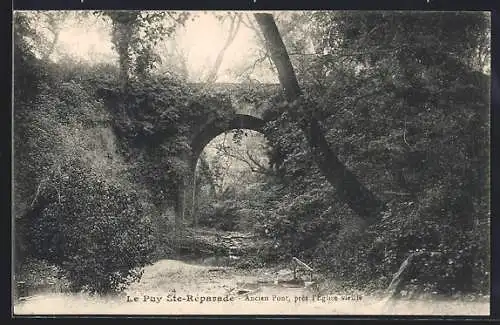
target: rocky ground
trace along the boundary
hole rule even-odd
[[[382,296],[364,295],[360,292],[343,292],[335,290],[335,285],[319,287],[308,281],[293,281],[293,272],[288,269],[264,269],[244,270],[227,267],[206,265],[170,260],[161,260],[145,269],[144,275],[141,281],[130,286],[121,297],[90,297],[83,295],[54,293],[37,295],[23,302],[15,304],[14,311],[15,315],[28,314],[154,314],[158,315],[195,314],[297,314],[352,315],[489,315],[489,301],[475,301],[435,299],[429,300],[390,300]]]

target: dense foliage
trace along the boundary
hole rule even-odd
[[[300,82],[307,111],[318,120],[332,149],[347,168],[389,207],[379,222],[366,228],[317,167],[304,133],[284,108],[288,107],[277,87],[246,82],[238,85],[189,84],[174,74],[155,74],[155,44],[171,34],[191,16],[187,14],[105,12],[97,14],[111,22],[111,40],[117,53],[118,65],[98,64],[91,66],[65,58],[56,63],[48,59],[52,50],[41,45],[47,41],[26,14],[15,14],[14,33],[14,178],[17,275],[30,274],[40,265],[53,264],[70,282],[70,289],[102,293],[121,290],[141,276],[141,268],[159,258],[173,255],[175,214],[180,215],[182,188],[189,167],[187,161],[191,138],[211,119],[228,117],[236,111],[261,116],[267,121],[263,131],[268,149],[252,144],[266,155],[267,166],[248,150],[227,149],[226,144],[209,157],[206,153],[200,157],[194,191],[198,205],[191,225],[258,233],[274,243],[259,252],[258,265],[300,257],[326,273],[356,287],[386,288],[403,261],[414,252],[423,251],[412,267],[406,286],[410,290],[451,294],[489,291],[489,194],[488,165],[489,132],[488,41],[488,18],[480,13],[298,12],[280,16],[278,24]],[[226,155],[250,166],[251,172],[223,180],[227,166],[223,164]],[[236,131],[230,143],[241,147],[244,132]]]
[[[358,285],[366,285],[380,279],[379,285],[386,286],[403,261],[413,250],[432,251],[422,259],[418,274],[413,274],[412,284],[420,284],[425,290],[452,293],[457,291],[488,290],[488,178],[488,77],[476,69],[484,54],[486,17],[472,14],[437,14],[431,17],[409,13],[392,14],[376,13],[320,13],[312,14],[321,36],[316,45],[318,55],[308,61],[308,76],[303,74],[302,85],[311,110],[320,118],[329,142],[344,163],[374,192],[385,200],[390,208],[383,220],[363,233],[355,231],[361,226],[335,195],[312,161],[304,136],[285,113],[269,125],[272,145],[278,152],[274,167],[282,172],[280,183],[286,184],[269,206],[271,213],[266,222],[267,229],[281,244],[280,257],[300,254],[316,259],[318,264],[345,279],[350,278]]]
[[[177,191],[187,170],[185,154],[189,148],[191,135],[195,132],[200,124],[208,119],[229,114],[233,111],[229,99],[225,97],[202,93],[185,85],[180,85],[173,79],[165,77],[151,77],[145,81],[130,81],[128,94],[125,98],[120,95],[120,88],[116,83],[102,85],[99,92],[114,117],[114,131],[119,136],[122,150],[126,161],[132,166],[135,181],[149,189],[153,196],[153,203],[157,205],[165,204],[171,206],[177,204]]]
[[[141,274],[139,268],[151,262],[155,243],[151,221],[144,217],[146,210],[136,192],[99,177],[76,161],[68,161],[68,166],[61,166],[62,179],[57,174],[52,177],[59,182],[50,181],[55,189],[47,190],[40,199],[40,207],[31,213],[27,221],[30,225],[27,235],[30,239],[30,253],[37,257],[61,266],[67,271],[67,276],[74,290],[86,289],[91,292],[102,293],[121,289],[131,281],[139,279]]]
[[[134,168],[128,164],[122,152],[121,138],[115,136],[113,129],[118,129],[130,119],[125,115],[116,116],[115,107],[107,107],[101,95],[102,85],[119,84],[119,73],[114,67],[105,65],[90,67],[72,61],[61,64],[54,64],[37,58],[34,39],[39,37],[31,27],[25,15],[17,14],[15,23],[15,135],[15,173],[16,265],[18,270],[26,269],[33,258],[57,265],[71,282],[71,289],[102,293],[121,290],[129,283],[140,278],[142,267],[154,259],[158,242],[156,224],[151,223],[158,214],[148,189],[135,184]]]
[[[117,152],[112,134],[105,124],[109,119],[101,102],[92,98],[85,86],[68,79],[55,79],[66,72],[44,67],[50,78],[41,79],[39,91],[31,100],[16,102],[15,121],[15,193],[17,245],[18,262],[21,263],[24,256],[40,259],[61,267],[65,272],[73,290],[86,289],[91,292],[102,293],[118,289],[140,275],[138,268],[150,262],[156,242],[151,236],[152,223],[145,216],[150,209],[143,194],[132,188],[126,167]],[[39,69],[37,60],[31,60],[32,69]],[[18,65],[20,71],[26,66]]]

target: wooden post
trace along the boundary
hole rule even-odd
[[[297,258],[296,257],[292,257],[292,260],[295,262],[294,267],[294,279],[296,279],[296,272],[297,266],[300,266],[308,271],[310,276],[310,280],[313,281],[313,274],[314,270],[310,266],[305,263],[301,261]]]

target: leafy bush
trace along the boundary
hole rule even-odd
[[[444,293],[475,290],[486,287],[488,258],[487,229],[473,226],[488,219],[487,195],[488,109],[487,76],[474,71],[468,63],[459,62],[440,46],[445,43],[456,49],[459,60],[477,55],[471,50],[481,38],[472,37],[467,46],[458,38],[445,35],[453,29],[443,29],[439,36],[421,24],[409,25],[406,14],[389,16],[390,36],[385,31],[374,38],[373,33],[388,16],[372,13],[356,17],[322,13],[325,31],[339,33],[324,45],[322,40],[318,46],[328,54],[306,63],[310,65],[301,86],[308,103],[307,110],[319,119],[331,148],[347,168],[354,172],[360,181],[390,207],[383,220],[367,229],[335,196],[335,191],[319,176],[303,134],[287,114],[276,113],[277,119],[267,124],[266,130],[273,149],[272,163],[279,177],[269,182],[284,185],[270,202],[268,219],[261,221],[268,233],[275,237],[281,255],[302,254],[318,261],[320,268],[357,286],[385,288],[404,260],[415,250],[428,251],[415,262],[415,269],[426,270],[412,275],[413,282],[425,291]],[[380,47],[379,41],[384,42],[387,49],[406,44],[413,48],[404,52],[412,55],[392,54],[344,57],[344,53],[366,52],[367,46]],[[466,18],[471,26],[482,26],[467,31],[484,29],[484,17],[479,16]],[[442,15],[438,24],[453,24],[454,19],[463,19],[468,15]],[[423,63],[422,49],[430,53],[441,62]],[[279,112],[279,105],[272,110]]]
[[[20,266],[19,270],[14,275],[15,285],[19,281],[24,282],[28,291],[28,295],[32,295],[34,293],[39,291],[50,290],[56,292],[64,292],[68,290],[70,286],[70,283],[66,277],[63,270],[59,267],[50,264],[42,260],[27,258]]]
[[[17,272],[27,257],[32,257],[46,261],[64,270],[73,290],[85,290],[98,293],[122,290],[129,282],[140,278],[142,266],[152,261],[161,252],[155,251],[155,246],[162,245],[165,250],[171,243],[158,236],[160,225],[152,224],[149,217],[157,221],[155,207],[151,205],[150,193],[142,186],[130,183],[130,165],[126,163],[121,155],[111,128],[109,112],[95,96],[99,79],[104,83],[113,81],[114,71],[105,67],[88,68],[80,64],[69,67],[64,65],[55,66],[50,64],[45,67],[48,74],[40,82],[37,89],[38,93],[29,98],[22,94],[15,104],[15,174],[16,256]],[[21,64],[18,68],[21,72],[25,67]]]
[[[488,239],[478,235],[479,230],[465,232],[455,225],[449,224],[444,220],[427,220],[420,218],[411,219],[404,215],[404,217],[386,218],[381,223],[371,226],[362,234],[350,234],[348,242],[343,238],[337,238],[336,244],[330,246],[328,260],[333,262],[328,269],[339,277],[360,287],[368,289],[384,288],[388,286],[393,276],[398,270],[405,259],[413,252],[419,251],[425,253],[418,256],[412,263],[405,284],[422,293],[436,292],[442,294],[454,294],[460,292],[478,292],[487,293],[489,280],[488,269]]]
[[[234,231],[238,223],[239,215],[238,213],[239,209],[237,202],[230,200],[225,200],[225,201],[209,205],[210,206],[200,209],[199,221],[198,219],[199,225],[213,228],[218,229],[225,231]]]
[[[31,216],[31,224],[29,236],[31,245],[29,252],[36,256],[61,267],[65,270],[70,281],[72,290],[84,290],[94,293],[104,293],[121,290],[132,281],[139,280],[142,274],[139,268],[151,262],[155,241],[151,222],[144,215],[145,211],[137,192],[120,184],[101,178],[78,161],[73,160],[61,167],[61,174],[54,173],[48,182],[48,187],[40,198],[39,208]]]
[[[92,97],[92,91],[73,80],[67,80],[70,71],[59,71],[61,79],[52,88],[47,84],[41,85],[39,94],[30,101],[16,103],[15,117],[16,151],[15,171],[16,213],[16,251],[19,264],[26,255],[42,259],[64,270],[65,276],[71,283],[71,290],[84,290],[99,293],[121,290],[129,282],[140,278],[141,272],[139,268],[152,260],[152,254],[156,242],[152,237],[153,226],[144,216],[152,212],[151,206],[146,203],[146,194],[138,187],[134,191],[127,178],[127,166],[117,151],[113,135],[104,123],[110,118],[101,103]]]
[[[172,208],[165,210],[158,213],[151,213],[151,220],[154,226],[154,231],[153,235],[157,243],[156,247],[155,260],[166,258],[172,258],[174,254],[177,254],[174,250],[175,246],[176,235],[175,228],[175,221],[176,215]]]

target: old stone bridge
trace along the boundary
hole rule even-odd
[[[215,138],[219,135],[231,130],[240,129],[247,129],[263,133],[262,129],[268,119],[273,119],[268,113],[269,104],[264,101],[260,101],[256,104],[251,98],[245,99],[245,96],[240,96],[242,91],[242,85],[238,84],[216,84],[214,92],[223,90],[224,94],[229,94],[232,100],[234,111],[229,114],[223,114],[222,116],[209,118],[198,126],[190,141],[191,150],[185,153],[183,159],[188,167],[179,190],[176,221],[191,220],[195,201],[195,192],[194,187],[196,166],[199,158],[205,147]],[[279,90],[279,84],[261,84],[257,86],[264,89],[266,93],[273,94]]]

